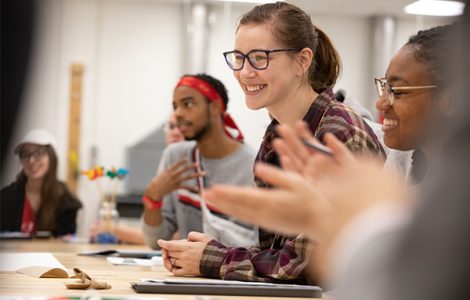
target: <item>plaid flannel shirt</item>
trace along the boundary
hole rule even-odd
[[[229,248],[214,240],[210,241],[204,250],[200,265],[200,271],[203,276],[231,280],[236,280],[270,282],[283,282],[306,283],[311,281],[306,271],[312,242],[301,234],[296,237],[288,237],[279,234],[275,234],[259,229],[260,247],[242,248]],[[371,129],[356,112],[347,106],[331,98],[328,93],[324,92],[315,99],[304,118],[314,136],[321,140],[326,132],[331,132],[353,152],[372,152],[385,158],[385,153],[379,141]],[[278,122],[274,119],[267,129],[255,161],[267,163],[279,166],[279,159],[272,145],[272,141],[276,138],[275,128]],[[258,187],[273,188],[259,179],[255,179]]]

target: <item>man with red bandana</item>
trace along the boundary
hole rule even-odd
[[[184,75],[176,85],[173,96],[173,108],[177,126],[186,141],[169,145],[164,151],[155,177],[151,180],[143,195],[144,212],[142,218],[142,228],[146,244],[153,248],[158,249],[157,239],[169,240],[176,231],[180,231],[180,237],[186,239],[191,231],[206,232],[213,238],[229,240],[235,230],[247,237],[243,246],[258,245],[258,229],[239,222],[233,218],[222,214],[206,205],[200,195],[203,189],[214,184],[233,184],[241,186],[252,186],[254,182],[252,168],[255,156],[255,151],[243,143],[243,135],[231,117],[226,111],[228,97],[226,89],[220,81],[206,74]],[[210,230],[203,223],[203,215],[206,219],[205,224],[210,224],[213,220],[223,222],[223,232]]]

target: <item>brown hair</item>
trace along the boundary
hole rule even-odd
[[[52,146],[47,145],[42,147],[44,147],[49,158],[49,167],[47,172],[46,172],[41,190],[41,203],[37,215],[36,230],[55,231],[56,229],[56,212],[60,202],[61,198],[65,192],[65,189],[63,185],[57,178],[57,173],[58,161],[57,156]],[[22,170],[18,176],[17,180],[27,182],[27,177],[23,170]]]
[[[312,88],[317,92],[321,93],[326,89],[334,85],[341,71],[341,60],[339,55],[326,34],[321,30],[313,25],[309,15],[296,6],[285,2],[277,2],[257,6],[247,13],[243,15],[239,21],[238,28],[243,25],[254,24],[269,24],[275,38],[286,47],[299,49],[310,48],[314,54],[313,60],[308,72],[308,80]]]

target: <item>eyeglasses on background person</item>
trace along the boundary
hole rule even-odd
[[[295,51],[299,51],[302,49],[294,48],[285,48],[281,49],[265,50],[259,49],[255,49],[250,51],[246,54],[236,50],[225,52],[223,54],[228,65],[232,70],[237,71],[241,70],[244,66],[245,58],[247,58],[251,66],[255,69],[259,70],[263,70],[267,68],[269,64],[269,54],[276,52]]]
[[[393,105],[395,98],[395,92],[403,91],[408,90],[431,89],[437,88],[437,85],[414,86],[407,86],[393,87],[387,82],[386,78],[375,78],[375,83],[379,97],[382,97],[384,94],[386,100],[389,105]]]
[[[24,150],[20,151],[18,154],[20,161],[24,163],[29,161],[31,157],[35,159],[33,160],[38,160],[42,158],[46,155],[47,151],[45,147],[38,147],[32,151]]]

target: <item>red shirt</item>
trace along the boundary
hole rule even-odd
[[[35,214],[31,207],[28,199],[26,195],[25,194],[24,201],[23,214],[22,218],[21,231],[22,232],[30,234],[35,231],[36,218]]]

